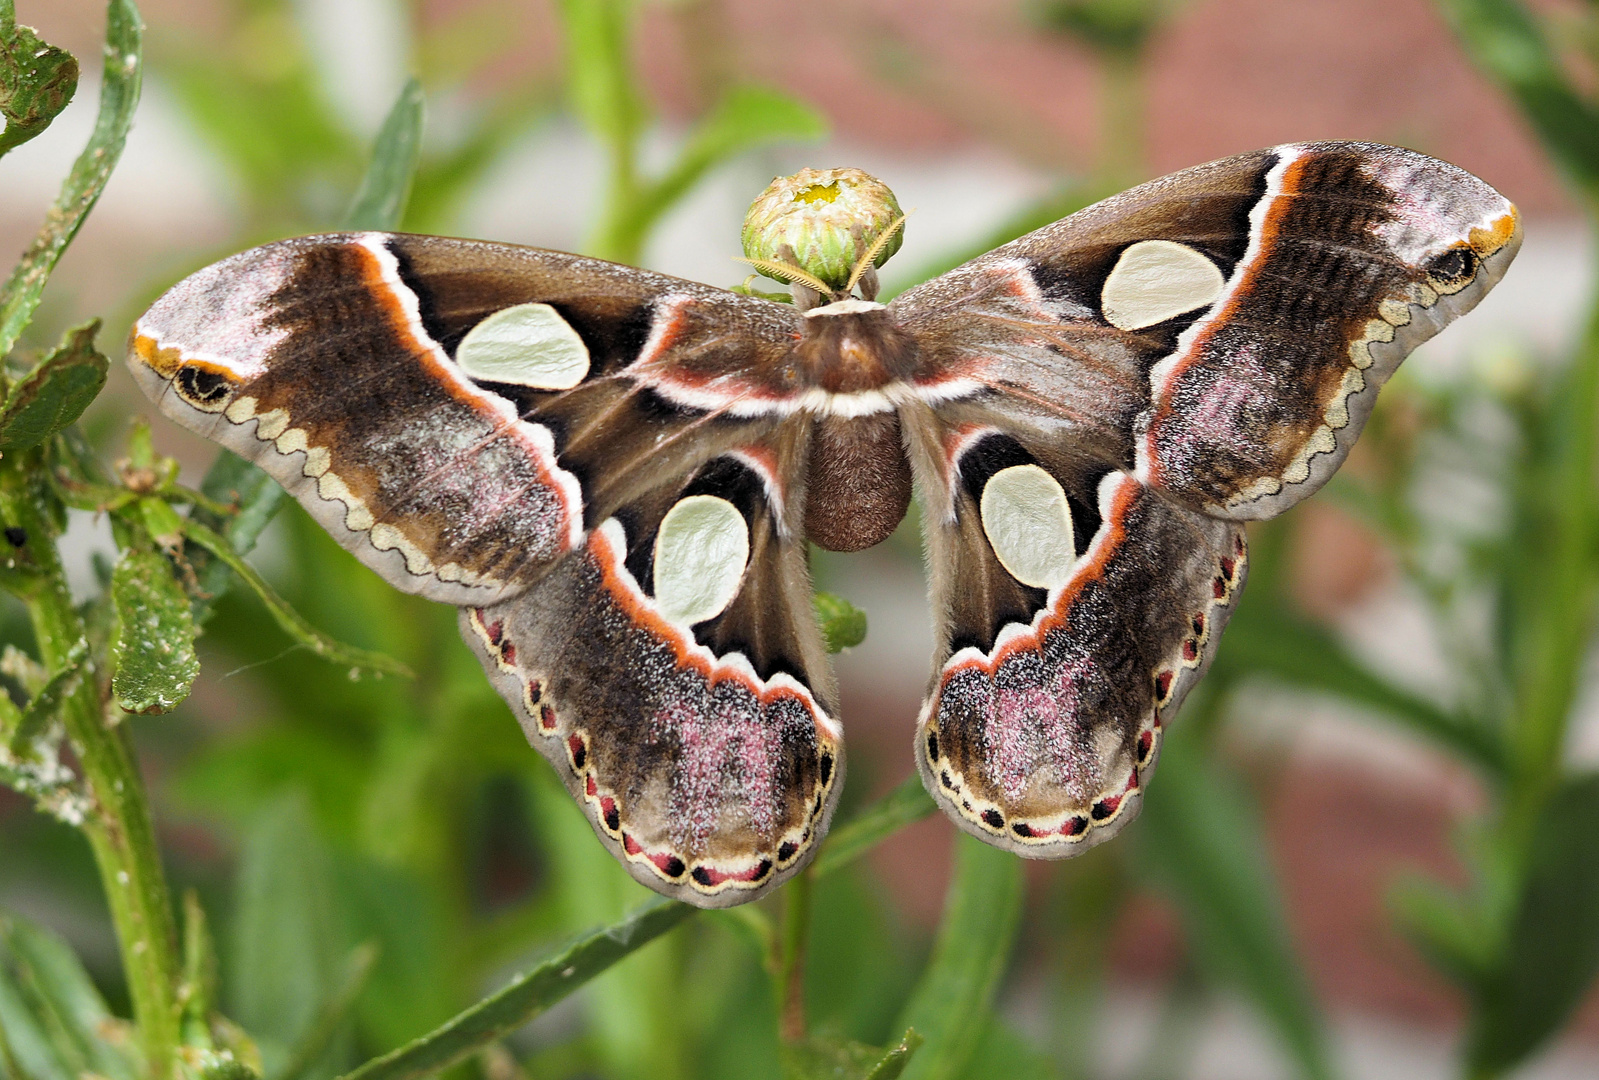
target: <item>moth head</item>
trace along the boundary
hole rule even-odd
[[[904,216],[891,190],[879,180],[858,169],[842,168],[822,170],[807,168],[791,176],[776,178],[751,205],[744,220],[742,238],[746,261],[767,276],[789,284],[801,309],[849,298],[859,285],[863,299],[872,300],[878,291],[876,270],[901,247]]]

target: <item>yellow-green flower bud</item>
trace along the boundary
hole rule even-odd
[[[751,205],[744,220],[742,237],[745,256],[770,278],[787,281],[759,264],[765,262],[793,266],[836,291],[845,288],[859,264],[888,229],[894,232],[872,256],[872,268],[879,267],[901,247],[900,209],[890,188],[860,169],[845,168],[820,170],[805,168],[792,176],[776,178]]]

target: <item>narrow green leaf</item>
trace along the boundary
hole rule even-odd
[[[865,612],[853,606],[848,600],[830,593],[818,592],[813,595],[813,602],[828,652],[836,654],[844,649],[860,645],[865,639],[867,632],[867,618]]]
[[[140,94],[141,76],[142,24],[134,0],[109,0],[105,62],[98,118],[87,147],[77,159],[41,229],[0,291],[0,358],[8,353],[29,321],[56,263],[90,212],[121,155]]]
[[[100,320],[94,320],[67,332],[59,346],[34,368],[15,383],[0,410],[0,450],[18,450],[38,445],[75,421],[99,393],[106,380],[110,362],[94,348],[94,338],[100,327]]]
[[[311,625],[287,604],[253,568],[241,558],[225,538],[191,518],[184,525],[184,535],[205,549],[235,572],[256,594],[285,633],[331,663],[347,665],[352,669],[409,677],[413,674],[406,665],[381,653],[362,649],[336,641]]]
[[[180,988],[179,999],[183,1008],[184,1041],[189,1045],[208,1047],[211,1042],[209,1027],[210,1016],[217,1010],[219,978],[219,969],[214,941],[205,912],[196,891],[191,888],[185,892],[183,900],[183,982]]]
[[[71,100],[77,87],[79,75],[78,62],[70,53],[42,42],[32,28],[16,25],[12,0],[3,0],[0,4],[0,118],[5,122],[0,134],[0,156],[42,133]]]
[[[1263,854],[1265,846],[1258,818],[1241,796],[1238,780],[1223,776],[1206,757],[1187,727],[1179,726],[1168,736],[1162,750],[1158,781],[1149,786],[1141,819],[1134,828],[1140,862],[1159,887],[1173,897],[1198,960],[1206,973],[1243,991],[1272,1026],[1302,1075],[1321,1080],[1334,1075],[1320,1018],[1288,933],[1279,892]]]
[[[63,700],[75,690],[89,652],[88,642],[81,639],[69,652],[61,669],[51,675],[43,687],[34,694],[21,714],[10,741],[10,751],[13,758],[20,759],[31,756],[33,742],[44,734],[49,724],[55,717]]]
[[[380,951],[374,943],[365,943],[354,950],[347,960],[342,980],[317,1010],[315,1023],[296,1044],[286,1065],[271,1076],[270,1080],[302,1080],[328,1051],[351,1014],[358,998],[368,983]]]
[[[783,1080],[897,1080],[924,1039],[914,1030],[908,1030],[899,1044],[886,1050],[852,1041],[818,1036],[799,1043],[781,1046]]]
[[[1218,657],[1217,670],[1270,675],[1301,687],[1335,694],[1359,705],[1376,709],[1415,733],[1437,743],[1482,770],[1490,779],[1503,777],[1508,769],[1504,747],[1494,732],[1468,718],[1442,709],[1387,682],[1355,659],[1335,637],[1320,627],[1260,604],[1246,605],[1229,625],[1225,648]]]
[[[965,1071],[984,1032],[992,1000],[1009,959],[1019,922],[1022,896],[1021,859],[962,833],[956,838],[955,867],[932,957],[898,1026],[926,1033],[926,1043],[903,1073],[914,1080],[954,1080]]]
[[[1484,912],[1473,898],[1439,881],[1418,875],[1405,875],[1397,884],[1388,899],[1400,931],[1432,965],[1452,981],[1466,988],[1479,987],[1492,976],[1503,955],[1504,934],[1485,924]]]
[[[111,649],[113,697],[119,707],[128,712],[152,714],[170,711],[186,698],[200,669],[194,648],[195,628],[188,598],[167,559],[156,551],[133,548],[123,552],[114,569],[111,589],[115,620]]]
[[[812,141],[825,138],[830,128],[825,118],[812,107],[781,91],[755,84],[733,87],[719,103],[694,126],[675,164],[657,184],[652,198],[666,207],[677,201],[710,169],[754,147],[777,141]]]
[[[398,228],[406,208],[419,161],[424,118],[424,95],[419,81],[411,77],[407,82],[379,131],[372,158],[356,196],[346,216],[345,227],[352,230],[393,230]]]
[[[1475,1075],[1499,1075],[1523,1061],[1559,1030],[1588,992],[1599,973],[1599,774],[1591,773],[1567,781],[1544,807],[1531,842],[1525,880],[1504,955],[1504,967],[1482,985],[1468,1041],[1467,1058]]]
[[[829,128],[824,118],[812,108],[778,91],[756,86],[735,87],[691,132],[675,163],[664,175],[640,189],[608,225],[608,242],[616,252],[626,253],[637,249],[660,218],[682,199],[708,171],[737,155],[762,144],[781,141],[811,141],[825,136]]]
[[[58,1069],[61,1080],[73,1080],[86,1071],[116,1080],[133,1080],[137,1071],[127,1052],[110,1040],[121,1029],[69,945],[51,932],[12,914],[0,919],[0,965],[10,969],[11,988],[30,1011],[33,1033],[13,1021],[12,1008],[0,1005],[0,1016],[13,1036],[18,1057],[43,1080]],[[44,1048],[30,1041],[34,1033],[48,1044],[49,1061],[37,1057]]]
[[[344,1080],[417,1080],[462,1061],[486,1045],[515,1030],[616,963],[695,914],[696,908],[658,898],[647,903],[615,925],[587,934],[563,951],[429,1034],[397,1050],[368,1062],[345,1076]]]
[[[1551,156],[1590,197],[1599,192],[1599,113],[1574,86],[1531,11],[1518,0],[1439,0],[1438,6],[1472,61],[1507,92],[1533,127]]]
[[[860,811],[844,824],[831,829],[811,871],[819,878],[841,869],[900,829],[930,815],[936,810],[936,804],[925,788],[918,773],[913,772],[902,784],[876,802]]]
[[[318,834],[308,798],[297,789],[273,801],[253,818],[246,834],[235,887],[232,944],[225,969],[228,1013],[259,1040],[268,1075],[290,1063],[294,1047],[319,1027],[319,1007],[336,996],[347,949],[342,934],[346,922],[334,880],[333,856]],[[322,1062],[325,1069],[336,1069],[340,1062]]]
[[[902,1075],[914,1055],[925,1040],[915,1029],[907,1029],[899,1044],[889,1049],[871,1071],[866,1075],[865,1080],[895,1080]]]
[[[247,555],[282,504],[286,494],[279,484],[258,467],[224,449],[217,456],[202,482],[201,490],[210,500],[234,507],[233,513],[223,515],[196,505],[191,512],[189,521],[211,529],[226,539],[234,552],[241,556]],[[193,600],[192,606],[197,625],[203,625],[211,616],[215,602],[231,585],[232,575],[227,563],[214,556],[206,549],[191,541],[186,543],[184,555],[196,573],[201,595]]]

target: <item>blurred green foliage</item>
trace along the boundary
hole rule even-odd
[[[1299,1076],[1338,1075],[1270,861],[1253,778],[1226,749],[1241,693],[1264,682],[1341,700],[1475,771],[1490,803],[1459,824],[1464,888],[1415,875],[1394,884],[1395,922],[1471,1005],[1461,1071],[1483,1078],[1510,1072],[1555,1036],[1599,971],[1599,777],[1571,766],[1564,750],[1591,643],[1599,566],[1599,321],[1572,355],[1544,373],[1519,354],[1443,389],[1396,379],[1366,433],[1377,466],[1341,476],[1328,491],[1386,541],[1446,643],[1453,695],[1439,699],[1397,686],[1295,605],[1288,576],[1296,515],[1253,531],[1250,586],[1208,680],[1168,739],[1142,820],[1120,841],[1049,869],[1030,900],[1017,859],[960,838],[941,925],[929,939],[908,926],[856,860],[933,807],[916,777],[866,808],[853,793],[813,869],[761,904],[704,914],[652,897],[608,856],[458,641],[452,611],[396,592],[361,567],[255,469],[224,453],[198,490],[186,489],[140,427],[108,468],[72,425],[105,378],[91,322],[35,362],[11,357],[0,416],[0,509],[10,550],[0,582],[20,603],[0,621],[9,649],[0,664],[0,778],[44,812],[0,817],[5,882],[37,910],[81,914],[72,942],[17,913],[0,916],[0,1078],[26,1080],[193,1075],[212,1080],[400,1080],[446,1070],[457,1077],[1096,1077],[1111,935],[1137,895],[1155,892],[1180,916],[1183,956],[1141,1074],[1180,1074],[1197,1037],[1196,1011],[1219,993],[1248,1001]],[[662,171],[638,166],[651,115],[639,77],[630,0],[562,0],[564,80],[536,73],[454,118],[449,140],[426,138],[423,100],[488,58],[480,16],[429,29],[429,46],[371,147],[336,109],[289,0],[229,0],[220,39],[178,41],[152,62],[244,194],[238,245],[330,226],[447,231],[466,197],[535,123],[565,111],[585,125],[608,160],[608,193],[589,250],[633,262],[664,215],[718,166],[761,144],[823,135],[823,118],[777,90],[723,78]],[[1521,108],[1590,215],[1599,191],[1599,108],[1554,41],[1599,42],[1592,6],[1554,25],[1514,0],[1438,0],[1468,53]],[[1043,33],[1065,36],[1098,57],[1107,91],[1100,162],[946,267],[1139,178],[1148,46],[1177,5],[1156,0],[1056,0],[1024,5]],[[20,340],[52,269],[114,167],[139,92],[139,15],[128,0],[112,0],[99,126],[35,243],[0,294],[0,354]],[[32,39],[0,0],[0,155],[44,130],[76,85],[76,62]],[[69,508],[109,514],[121,556],[86,603],[69,595],[55,546]],[[1449,482],[1478,484],[1504,508],[1489,528],[1450,517],[1427,492]],[[860,642],[865,617],[840,597],[817,596],[833,648]],[[995,1003],[1022,992],[1045,1004],[1051,1036],[1027,1033]],[[167,710],[191,691],[197,637],[206,702],[158,719],[104,716]],[[275,516],[272,584],[242,560]],[[159,854],[134,749],[158,767],[152,795],[166,846]],[[84,930],[110,913],[122,965]],[[168,878],[184,892],[179,933]]]

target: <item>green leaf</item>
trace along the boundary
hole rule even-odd
[[[1591,197],[1599,193],[1599,112],[1573,84],[1529,8],[1516,0],[1439,0],[1438,6],[1472,61],[1507,92],[1533,127],[1553,159]]]
[[[897,1080],[923,1042],[922,1036],[914,1030],[907,1030],[901,1042],[887,1051],[848,1040],[813,1037],[803,1042],[782,1047],[782,1072],[785,1080]]]
[[[860,645],[865,639],[867,632],[867,618],[865,612],[853,606],[848,600],[830,593],[818,592],[813,595],[813,603],[828,652],[836,654],[844,649]]]
[[[604,228],[605,255],[631,262],[654,225],[713,168],[740,153],[769,142],[818,139],[826,135],[828,127],[824,118],[810,107],[777,91],[757,86],[736,87],[694,128],[673,166],[663,175],[628,198]]]
[[[936,804],[925,788],[918,773],[913,772],[902,784],[876,802],[858,812],[845,823],[831,829],[811,871],[819,878],[841,869],[900,829],[930,815],[936,810]]]
[[[965,1071],[984,1033],[991,1004],[1010,955],[1018,927],[1022,896],[1021,859],[962,833],[956,837],[955,867],[931,960],[897,1026],[926,1033],[927,1042],[903,1074],[915,1080],[954,1080]]]
[[[0,358],[9,352],[30,320],[53,268],[96,202],[122,152],[140,94],[141,74],[142,23],[133,0],[109,0],[105,62],[98,118],[88,145],[75,163],[41,229],[0,292]]]
[[[5,122],[0,134],[0,156],[42,133],[71,100],[77,87],[79,72],[78,63],[70,53],[42,42],[31,28],[15,24],[13,0],[0,0],[0,116]]]
[[[151,537],[163,550],[175,550],[182,541],[183,520],[172,506],[163,499],[146,496],[138,499],[135,504],[140,522]]]
[[[128,712],[154,714],[171,710],[186,698],[200,667],[194,648],[195,628],[188,598],[167,559],[156,551],[133,548],[122,553],[113,572],[111,592],[115,616],[111,655],[113,665],[112,692],[117,705]]]
[[[75,421],[98,394],[106,381],[109,363],[94,347],[94,338],[100,327],[100,320],[94,320],[67,332],[59,346],[33,369],[15,383],[0,410],[0,450],[18,450],[38,445]]]
[[[1144,869],[1175,902],[1198,960],[1206,973],[1243,991],[1272,1026],[1302,1075],[1320,1080],[1334,1075],[1320,1018],[1288,932],[1278,889],[1264,857],[1265,845],[1257,815],[1240,794],[1241,784],[1208,761],[1189,728],[1180,726],[1169,733],[1162,749],[1159,777],[1148,789],[1141,818],[1136,827],[1137,851]]]
[[[295,1047],[318,1027],[320,1006],[338,995],[347,949],[341,936],[345,921],[333,880],[333,857],[318,834],[307,797],[297,789],[273,801],[255,817],[246,834],[235,887],[232,944],[224,970],[230,1015],[257,1037],[269,1076],[289,1064]],[[338,1062],[327,1062],[322,1072],[337,1068]]]
[[[37,1080],[75,1080],[88,1071],[116,1080],[132,1080],[138,1074],[127,1049],[111,1041],[127,1029],[114,1018],[69,945],[49,931],[14,915],[0,917],[0,1025],[6,1028],[13,1054],[19,1065]]]
[[[1592,986],[1599,969],[1599,774],[1590,773],[1567,781],[1549,801],[1540,816],[1530,846],[1525,880],[1508,938],[1503,967],[1482,985],[1468,1041],[1467,1058],[1475,1075],[1497,1075],[1523,1061],[1559,1030]]]
[[[81,639],[68,653],[64,663],[32,697],[22,712],[10,741],[10,752],[14,758],[20,759],[30,756],[33,742],[44,734],[49,724],[55,717],[63,700],[75,690],[89,652],[89,642]]]
[[[429,1034],[397,1050],[368,1062],[345,1076],[344,1080],[417,1080],[462,1061],[485,1046],[518,1028],[618,962],[696,913],[696,908],[659,898],[648,902],[615,925],[585,935],[559,954],[517,978],[508,985]]]
[[[371,160],[355,199],[346,215],[345,227],[352,230],[392,230],[397,229],[405,211],[419,162],[424,118],[424,95],[420,84],[414,77],[407,82],[379,131]]]
[[[412,677],[413,673],[406,665],[381,653],[355,647],[336,641],[311,625],[287,604],[254,569],[239,556],[227,540],[191,518],[184,525],[184,535],[205,549],[239,575],[259,598],[277,623],[289,636],[329,662],[349,666],[352,671],[366,670],[375,673]]]

